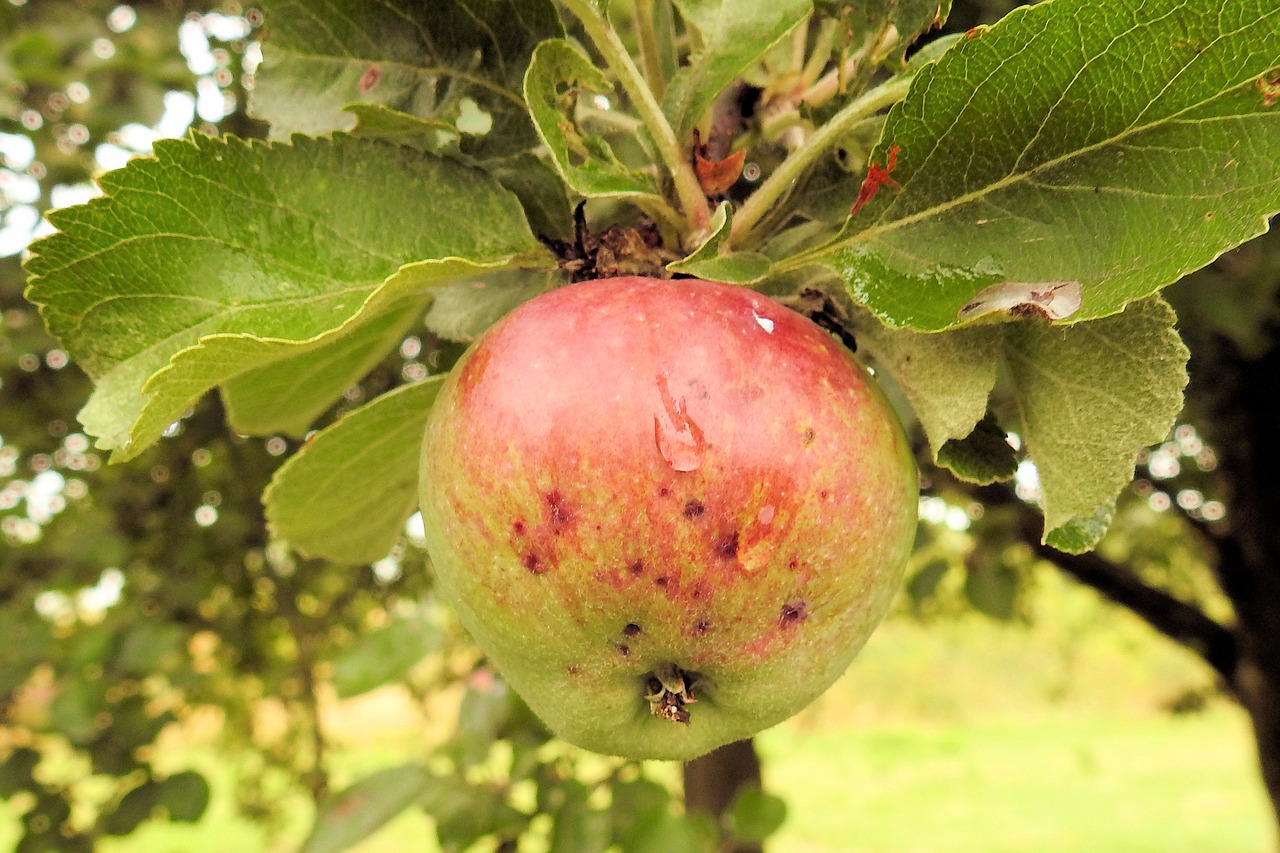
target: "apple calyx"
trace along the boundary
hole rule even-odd
[[[661,665],[648,674],[645,680],[644,698],[649,704],[651,713],[657,717],[686,725],[690,723],[691,715],[686,706],[697,702],[693,690],[700,678],[699,673],[686,672],[674,664],[669,663]]]

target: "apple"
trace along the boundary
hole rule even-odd
[[[901,427],[875,383],[838,342],[808,319],[747,288],[701,281],[625,277],[572,284],[538,296],[504,317],[470,348],[443,384],[428,420],[422,457],[421,508],[439,591],[509,683],[556,735],[589,750],[635,758],[686,760],[780,722],[805,707],[841,675],[887,609],[913,542],[918,498],[918,475]]]

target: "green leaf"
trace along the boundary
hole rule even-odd
[[[889,329],[863,314],[856,316],[858,341],[874,358],[877,365],[887,371],[901,388],[914,410],[935,455],[950,441],[968,436],[986,413],[990,393],[996,384],[1001,350],[1001,333],[998,327],[984,326],[927,334],[904,329]]]
[[[731,206],[727,201],[719,206],[708,224],[710,235],[698,249],[684,259],[667,265],[667,271],[691,275],[705,280],[739,284],[750,284],[760,281],[768,275],[772,262],[764,255],[752,252],[724,252],[731,230]]]
[[[1068,326],[1055,326],[1037,318],[1015,323],[976,326],[932,334],[886,328],[865,317],[857,317],[858,341],[903,389],[929,439],[936,461],[970,482],[985,484],[1011,478],[1019,459],[1005,439],[1005,427],[1018,432],[1039,473],[1044,499],[1046,541],[1070,550],[1087,550],[1104,532],[1111,516],[1105,510],[1131,478],[1137,450],[1164,438],[1181,407],[1187,352],[1175,329],[1173,312],[1159,299],[1137,301],[1120,315]],[[998,422],[986,417],[990,395],[1001,375],[1014,412]]]
[[[610,846],[611,839],[611,828],[608,813],[589,805],[590,789],[578,780],[570,778],[557,787],[564,799],[554,814],[548,853],[600,853]]]
[[[151,818],[158,802],[159,785],[155,780],[148,778],[127,792],[110,812],[102,818],[102,831],[108,835],[126,835],[132,833],[145,821]]]
[[[841,273],[852,295],[891,325],[934,330],[956,326],[960,309],[985,287],[1001,283],[1080,282],[1084,301],[1072,322],[1112,315],[1266,229],[1266,217],[1280,208],[1280,111],[1258,87],[1280,64],[1280,7],[1271,0],[1187,0],[1172,5],[1164,0],[1056,0],[1017,10],[975,38],[962,40],[916,76],[907,97],[891,110],[872,162],[885,168],[897,149],[893,181],[851,218],[835,243],[796,259],[797,263],[820,259]]]
[[[263,339],[251,334],[227,334],[202,337],[196,346],[185,349],[175,355],[170,365],[151,378],[142,389],[150,396],[134,427],[134,434],[152,440],[185,408],[191,405],[207,390],[229,381],[250,369],[286,359],[295,359],[313,350],[326,351],[370,318],[378,316],[400,300],[408,299],[416,302],[451,281],[489,271],[523,267],[531,261],[530,256],[515,256],[484,264],[453,258],[406,265],[370,295],[362,307],[344,326],[306,340]],[[105,380],[80,416],[86,425],[94,421],[85,414],[95,414],[94,404],[107,384]],[[136,449],[126,448],[117,455],[127,459],[136,454]],[[322,381],[327,385],[332,381],[331,377]]]
[[[314,421],[398,345],[420,317],[424,306],[420,301],[409,301],[356,327],[326,344],[307,349],[300,354],[279,359],[264,367],[249,370],[233,377],[223,384],[222,393],[229,423],[241,434],[260,435],[279,432],[299,438],[304,436]]]
[[[623,853],[714,853],[718,848],[718,830],[706,814],[678,815],[663,811],[637,827],[631,832],[622,848]]]
[[[375,102],[363,102],[346,105],[345,110],[355,116],[355,125],[351,132],[357,137],[382,140],[433,152],[442,150],[457,142],[460,133],[454,124],[446,122],[418,117]]]
[[[97,384],[80,418],[117,461],[137,455],[205,391],[242,373],[308,349],[326,346],[405,299],[422,298],[448,279],[475,272],[477,265],[552,264],[551,258],[529,232],[517,200],[482,171],[406,148],[347,137],[272,145],[198,137],[157,144],[155,159],[140,159],[100,180],[107,197],[50,215],[62,232],[34,245],[28,297],[40,306],[47,325]],[[396,272],[414,261],[455,258],[416,265],[413,274]]]
[[[810,0],[673,0],[685,21],[699,33],[702,45],[669,83],[664,97],[663,109],[679,141],[689,140],[693,129],[718,95],[763,56],[792,29],[807,18],[813,9]]]
[[[105,813],[101,821],[101,831],[108,835],[127,835],[133,832],[145,821],[157,816],[157,809],[163,809],[171,821],[190,823],[198,821],[207,809],[210,797],[210,788],[206,778],[194,771],[184,771],[159,780],[148,778],[127,792],[110,812]]]
[[[148,767],[139,756],[140,749],[153,743],[165,727],[176,721],[174,711],[158,709],[148,697],[137,693],[103,706],[95,721],[100,732],[87,746],[95,772],[123,776]]]
[[[129,625],[124,631],[112,661],[113,669],[124,675],[142,678],[152,674],[170,664],[181,661],[188,635],[181,626],[171,622],[152,620],[142,620]]]
[[[951,0],[871,0],[854,4],[839,0],[819,0],[814,4],[820,9],[837,16],[853,50],[867,49],[874,64],[886,61],[898,69],[905,66],[903,55],[908,47],[923,33],[945,22],[950,12]],[[917,59],[913,56],[911,65]]]
[[[59,686],[57,693],[49,704],[49,718],[53,728],[74,745],[87,746],[100,731],[102,723],[101,714],[107,710],[100,684],[79,680],[65,680]]]
[[[735,798],[729,813],[729,829],[737,839],[750,843],[760,843],[779,829],[785,821],[787,810],[786,803],[778,797],[763,791],[758,786],[749,786],[741,789]]]
[[[507,158],[486,160],[484,166],[502,185],[515,194],[523,206],[532,229],[538,236],[569,240],[574,238],[573,206],[568,196],[565,184],[557,171],[542,158],[529,154],[522,154]]]
[[[332,682],[339,698],[343,699],[356,696],[400,678],[420,662],[425,656],[439,650],[444,640],[439,625],[423,613],[406,618],[399,618],[384,627],[361,635],[333,661]]]
[[[1041,322],[1012,324],[1004,343],[1006,365],[1017,410],[1016,427],[1037,470],[1043,495],[1046,541],[1059,528],[1070,525],[1072,529],[1056,535],[1079,546],[1083,540],[1080,519],[1091,519],[1090,529],[1099,529],[1099,510],[1108,507],[1131,480],[1138,450],[1165,438],[1181,408],[1188,353],[1176,331],[1174,313],[1161,299],[1153,298],[1133,303],[1120,315],[1062,328]]]
[[[168,812],[170,820],[177,822],[193,823],[199,820],[207,809],[211,793],[208,782],[203,775],[194,771],[184,771],[160,780],[156,803]]]
[[[302,848],[302,853],[341,853],[367,838],[397,815],[446,782],[445,778],[432,774],[420,765],[410,763],[377,771],[346,788],[320,807],[312,830]]]
[[[1046,533],[1044,539],[1047,544],[1066,553],[1079,554],[1093,549],[1105,534],[1115,514],[1115,503],[1113,502],[1098,509],[1092,517],[1075,518]]]
[[[926,600],[934,596],[943,578],[950,569],[950,563],[944,559],[935,559],[930,561],[913,574],[904,587],[913,604],[918,607]]]
[[[963,480],[981,485],[1010,480],[1017,472],[1018,460],[1016,452],[1009,442],[1007,434],[991,415],[983,418],[967,437],[949,439],[937,452],[935,461],[945,466]]]
[[[10,637],[10,641],[0,647],[0,696],[9,696],[28,680],[30,672],[44,662],[53,658],[63,641],[54,637],[55,627],[48,619],[31,619],[31,610],[18,599],[0,607],[0,636]],[[127,553],[122,553],[116,535],[114,518],[109,521],[99,507],[92,508],[82,507],[80,512],[62,522],[61,537],[45,537],[43,544],[49,561],[79,560],[90,554],[103,565],[118,565],[112,558],[127,559]],[[11,433],[7,438],[10,447],[15,446],[14,437]],[[0,798],[6,797],[0,780]],[[14,413],[12,407],[5,414]],[[96,550],[101,547],[102,555]]]
[[[797,189],[789,202],[796,214],[816,222],[831,223],[832,231],[826,235],[823,245],[829,242],[835,231],[835,225],[846,217],[858,194],[863,181],[861,165],[879,137],[879,127],[869,123],[857,125],[837,146],[835,150],[825,155],[815,163],[812,172]],[[858,171],[854,171],[853,163],[858,165]]]
[[[20,841],[12,848],[14,853],[82,853],[86,850],[84,835],[76,835],[69,838],[62,833],[62,828],[68,824],[71,814],[70,792],[51,792],[44,790],[35,797],[35,802],[22,816],[22,825],[25,831]]]
[[[478,764],[487,757],[495,740],[499,738],[519,706],[520,701],[505,681],[484,669],[474,676],[462,700],[458,715],[457,729],[450,750],[460,765],[467,766]]]
[[[0,798],[9,799],[21,791],[35,789],[37,785],[34,776],[34,772],[41,759],[40,752],[26,746],[13,748],[7,755],[4,761],[0,763]]]
[[[371,563],[387,555],[417,503],[418,469],[423,430],[442,377],[436,377],[398,388],[349,413],[318,433],[276,472],[263,497],[269,529],[303,555],[349,564]]]
[[[660,201],[657,185],[651,176],[632,169],[620,161],[603,137],[583,135],[573,118],[579,92],[612,93],[612,87],[602,71],[571,42],[557,39],[544,42],[535,49],[524,83],[524,94],[537,131],[552,154],[554,164],[574,191],[585,197],[640,197]]]
[[[1016,612],[1019,578],[1017,571],[1002,562],[985,560],[972,562],[968,567],[964,588],[966,598],[981,612],[995,619],[1002,620],[1012,619]]]
[[[426,327],[434,334],[448,340],[470,343],[511,310],[551,288],[555,275],[530,274],[527,270],[495,274],[482,279],[454,282],[443,288],[435,298],[425,318]]]
[[[314,135],[353,128],[356,116],[344,109],[354,102],[379,104],[414,117],[451,125],[462,133],[463,150],[484,155],[510,153],[536,144],[520,94],[520,83],[535,44],[564,34],[551,0],[433,0],[428,4],[397,0],[373,4],[351,0],[281,0],[265,4],[269,35],[249,103],[252,114],[272,123],[271,138],[284,139],[296,132]],[[465,134],[467,103],[493,118],[491,130],[475,138]]]
[[[424,807],[436,821],[437,835],[443,853],[461,853],[481,838],[492,835],[508,838],[521,833],[527,826],[529,818],[505,802],[504,791],[493,785],[470,785],[458,778],[454,782],[455,790],[445,793],[437,801],[424,803]]]
[[[905,73],[914,74],[927,65],[937,61],[945,53],[957,43],[965,38],[964,33],[952,33],[931,39],[912,55],[906,64]],[[943,23],[950,12],[950,0],[945,2],[932,4],[939,6],[940,19],[939,24]]]
[[[629,838],[670,811],[673,796],[666,788],[651,779],[641,777],[618,783],[612,787],[612,798],[610,813],[615,838],[620,842],[624,850],[631,850]]]
[[[507,778],[513,783],[533,778],[543,765],[543,759],[540,753],[541,749],[552,737],[527,707],[521,708],[525,718],[518,724],[511,727],[506,737],[511,749],[511,760]]]

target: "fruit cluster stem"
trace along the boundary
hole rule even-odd
[[[685,222],[685,240],[701,233],[710,218],[708,203],[693,169],[690,154],[683,149],[652,90],[630,56],[618,35],[592,0],[565,0],[565,5],[582,23],[587,33],[617,77],[651,136],[658,152],[670,176]]]

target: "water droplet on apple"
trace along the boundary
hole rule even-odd
[[[658,450],[666,462],[676,471],[686,472],[695,470],[703,463],[707,445],[703,432],[689,415],[684,397],[676,398],[671,394],[666,374],[660,374],[657,379],[657,387],[661,401],[661,405],[654,417],[655,442]]]

